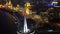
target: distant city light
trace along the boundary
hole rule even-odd
[[[54,30],[48,30],[48,32],[52,32]]]
[[[54,3],[59,3],[57,2],[51,2]]]
[[[51,5],[54,6],[58,6],[58,2],[52,2]]]

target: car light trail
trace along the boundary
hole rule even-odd
[[[24,33],[27,33],[28,32],[27,23],[26,17],[24,17]]]

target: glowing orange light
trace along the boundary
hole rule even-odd
[[[26,14],[29,15],[29,9],[27,7],[26,12]]]
[[[29,15],[30,13],[30,8],[29,7],[31,6],[30,3],[26,3],[25,5],[26,15]]]
[[[4,8],[5,6],[4,5],[0,5],[0,8]]]

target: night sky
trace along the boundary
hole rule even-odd
[[[38,1],[42,3],[44,3],[52,1],[53,0],[11,0],[14,5],[17,4],[22,4],[27,1],[33,2],[37,3],[35,2]],[[6,0],[0,0],[0,3],[3,3],[4,2],[5,4]]]
[[[38,7],[43,6],[45,5],[48,6],[48,4],[51,4],[51,3],[53,0],[11,0],[13,4],[13,6],[16,6],[17,4],[20,4],[20,6],[24,6],[24,4],[26,3],[26,1],[29,1],[31,3],[31,5],[34,5],[35,6],[39,9]],[[5,4],[6,3],[6,0],[0,0],[0,3]],[[37,7],[37,6],[39,6]],[[3,3],[4,2],[4,3]]]

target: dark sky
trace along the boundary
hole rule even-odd
[[[21,0],[11,0],[14,5],[19,4],[21,4],[25,1]],[[6,0],[0,0],[0,3],[4,4],[5,2],[6,4]]]
[[[14,5],[19,4],[21,5],[25,3],[25,1],[31,1],[37,3],[36,1],[38,1],[42,3],[47,2],[47,3],[51,1],[52,0],[11,0]],[[5,3],[6,3],[6,0],[0,0],[0,3],[4,4]],[[3,2],[4,2],[4,3],[3,3]]]
[[[52,0],[10,0],[14,3],[22,3],[26,1],[44,1],[42,2],[46,1],[50,2]],[[6,2],[6,0],[0,0],[0,2]]]

